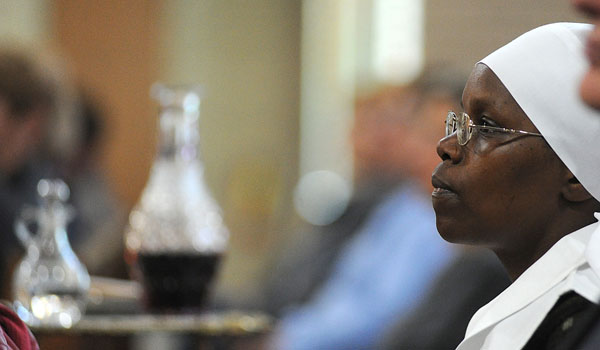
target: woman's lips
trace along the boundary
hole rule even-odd
[[[435,175],[433,175],[432,178],[432,184],[434,188],[434,189],[431,196],[436,197],[455,196],[456,194],[448,184]]]
[[[455,195],[455,193],[450,190],[442,188],[434,188],[432,195],[434,197],[441,197],[451,195]]]

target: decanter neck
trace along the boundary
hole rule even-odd
[[[183,108],[183,106],[172,106],[162,108],[159,117],[159,146],[158,157],[164,160],[177,160],[190,161],[198,159],[199,135],[198,125],[199,113],[198,108]]]

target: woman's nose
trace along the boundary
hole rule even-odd
[[[438,156],[444,161],[446,160],[450,160],[454,163],[458,163],[462,160],[463,156],[463,148],[458,143],[456,133],[446,136],[439,141],[436,148]]]

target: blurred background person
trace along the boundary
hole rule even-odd
[[[327,249],[320,247],[312,251],[291,250],[296,261],[285,261],[274,275],[269,285],[281,285],[277,290],[289,298],[288,290],[301,290],[305,293],[278,310],[281,317],[271,339],[273,349],[360,349],[373,347],[391,322],[409,311],[420,301],[433,280],[456,253],[436,233],[429,196],[431,190],[430,177],[435,161],[434,146],[441,135],[435,128],[446,111],[456,105],[458,91],[462,82],[438,72],[437,77],[430,73],[412,86],[385,88],[369,96],[357,99],[352,137],[359,198],[350,207],[353,212],[347,212],[335,223],[313,234],[322,239]],[[280,301],[281,297],[271,291],[266,300]],[[317,271],[316,276],[308,276],[308,271]],[[335,242],[328,234],[336,236]]]
[[[72,246],[91,274],[105,276],[124,278],[128,277],[123,257],[122,229],[125,224],[127,214],[123,205],[115,195],[107,182],[104,172],[100,165],[99,157],[105,138],[104,112],[98,99],[87,89],[80,88],[75,97],[75,106],[73,116],[69,127],[74,135],[68,152],[54,152],[53,163],[57,167],[59,175],[67,184],[71,191],[70,201],[76,210],[74,219],[69,228]]]
[[[52,82],[33,59],[19,48],[0,48],[0,242],[0,279],[1,297],[7,299],[11,297],[10,283],[11,269],[24,252],[14,233],[13,227],[15,219],[25,204],[35,205],[37,196],[36,187],[39,179],[55,174],[51,166],[40,154],[40,146],[44,139],[45,129],[54,107],[55,97]]]
[[[0,46],[0,299],[12,300],[12,273],[15,266],[25,253],[25,249],[15,235],[14,224],[24,207],[40,205],[36,186],[42,178],[62,178],[70,188],[69,204],[74,207],[74,220],[68,223],[67,230],[69,242],[78,257],[92,274],[123,278],[127,277],[122,254],[122,227],[125,217],[125,212],[105,181],[97,159],[97,153],[103,140],[101,111],[96,102],[83,91],[76,94],[60,56],[30,51],[25,46]]]
[[[460,247],[461,253],[453,259],[452,263],[446,267],[427,292],[423,300],[408,315],[399,315],[398,319],[389,327],[378,345],[379,349],[393,350],[400,349],[422,350],[437,349],[455,349],[462,340],[469,322],[474,313],[481,307],[486,304],[508,287],[510,280],[506,271],[494,254],[488,251],[466,247]]]
[[[7,46],[0,48],[0,238],[1,242],[0,277],[2,288],[2,298],[11,299],[10,280],[13,266],[24,253],[24,249],[17,240],[13,228],[15,220],[25,205],[37,206],[37,183],[41,178],[60,177],[69,185],[71,192],[70,203],[75,208],[75,218],[67,227],[70,242],[77,255],[89,267],[90,273],[125,277],[122,250],[121,228],[125,217],[124,211],[104,180],[102,171],[98,167],[97,154],[102,138],[101,113],[95,102],[85,94],[75,95],[63,69],[50,61],[50,56],[37,55],[23,47]]]
[[[594,29],[587,38],[586,47],[586,53],[589,65],[589,68],[584,75],[581,83],[580,90],[581,97],[587,104],[596,109],[600,109],[600,29],[598,26],[600,23],[600,1],[596,0],[571,0],[574,6],[589,18],[594,25]]]
[[[275,268],[267,272],[268,280],[264,294],[264,309],[275,315],[281,315],[287,309],[307,301],[328,277],[331,269],[343,246],[354,237],[377,205],[397,187],[405,176],[405,170],[398,164],[395,146],[401,142],[396,129],[402,126],[400,116],[415,111],[417,100],[416,92],[408,88],[396,87],[385,89],[371,96],[361,98],[356,103],[355,117],[351,135],[351,140],[354,162],[355,185],[353,197],[340,217],[332,223],[325,226],[306,224],[296,240],[289,243],[290,247],[284,247],[274,263]]]

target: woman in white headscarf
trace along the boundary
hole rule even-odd
[[[442,160],[434,172],[432,181],[435,189],[432,195],[438,229],[443,238],[451,242],[488,247],[496,253],[513,280],[512,285],[473,316],[459,349],[496,349],[547,348],[560,344],[572,335],[567,321],[584,318],[600,299],[600,279],[590,267],[584,253],[591,235],[598,226],[594,213],[600,210],[600,139],[600,121],[595,112],[581,102],[578,95],[578,82],[586,67],[582,44],[592,27],[584,24],[557,23],[540,27],[525,34],[491,54],[476,65],[468,80],[463,93],[464,113],[449,112],[446,122],[446,137],[440,141],[437,151]]]

